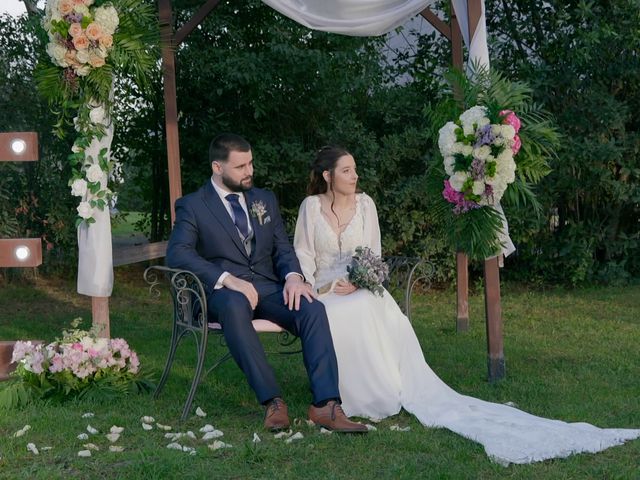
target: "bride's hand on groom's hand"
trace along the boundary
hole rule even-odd
[[[255,288],[251,283],[239,278],[232,275],[228,275],[223,282],[224,287],[228,288],[235,291],[242,293],[246,297],[249,302],[253,311],[256,307],[258,302],[258,294]]]
[[[338,295],[347,295],[353,293],[358,289],[353,284],[345,280],[340,280],[336,282],[333,292]]]
[[[295,309],[297,312],[300,307],[300,299],[303,295],[310,304],[315,297],[313,290],[309,284],[304,282],[304,281],[299,275],[289,275],[285,282],[283,290],[283,296],[284,304],[288,306],[289,310]]]

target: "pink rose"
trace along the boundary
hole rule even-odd
[[[89,62],[92,67],[97,68],[101,67],[105,65],[105,60],[101,57],[92,52],[89,58]]]
[[[521,147],[521,141],[519,136],[517,135],[515,135],[513,141],[514,139],[514,145],[513,143],[512,149],[513,155],[516,155],[519,151]]]
[[[61,14],[64,16],[72,13],[74,8],[74,4],[72,0],[61,0],[58,5],[58,8]]]
[[[104,35],[103,35],[99,38],[99,42],[100,46],[101,46],[108,49],[112,47],[113,43],[113,39],[112,35],[106,34]]]
[[[87,26],[86,31],[86,35],[88,39],[93,40],[97,40],[101,37],[102,33],[102,31],[101,27],[97,23],[93,22]]]
[[[73,41],[74,47],[78,50],[84,50],[88,48],[89,44],[89,40],[86,36],[86,35],[83,34],[79,36],[74,38],[73,37]]]
[[[504,117],[502,123],[505,124],[511,125],[514,129],[516,133],[520,130],[521,126],[521,122],[514,112],[510,110],[504,110],[500,112],[500,116]]]
[[[75,38],[81,35],[83,31],[82,27],[80,23],[72,23],[69,28],[69,35],[73,38]]]

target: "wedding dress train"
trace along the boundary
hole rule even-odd
[[[502,464],[527,463],[584,452],[597,452],[640,436],[640,430],[624,429],[602,429],[586,423],[570,423],[538,417],[506,405],[493,403],[459,394],[445,384],[429,367],[410,323],[387,291],[381,298],[364,289],[348,295],[324,294],[319,297],[326,308],[338,361],[342,402],[346,415],[380,419],[397,414],[403,408],[413,414],[425,426],[446,428],[483,445],[490,458]],[[345,230],[337,236],[322,215],[319,196],[307,197],[300,207],[294,243],[305,278],[319,288],[347,275],[346,269],[357,246],[367,246],[380,255],[380,235],[375,204],[366,194],[357,194],[356,212]]]

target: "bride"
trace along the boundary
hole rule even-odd
[[[586,423],[569,423],[537,417],[506,405],[492,403],[459,394],[447,386],[429,367],[410,323],[387,291],[381,298],[366,290],[358,289],[346,280],[347,269],[357,246],[367,246],[380,256],[381,245],[376,206],[369,196],[358,191],[355,160],[347,151],[336,147],[325,147],[319,151],[312,168],[308,196],[301,204],[295,232],[294,246],[306,279],[319,294],[319,299],[325,305],[338,361],[342,406],[347,416],[359,416],[376,420],[397,414],[402,408],[415,415],[422,424],[431,427],[443,427],[482,444],[490,458],[502,464],[527,463],[584,452],[597,452],[640,436],[640,430],[622,429],[601,429]]]

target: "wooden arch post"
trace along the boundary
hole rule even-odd
[[[501,255],[484,260],[485,311],[486,323],[488,380],[492,383],[505,377],[505,363],[503,345],[500,284],[499,271]],[[463,70],[463,46],[460,26],[451,4],[451,23],[447,24],[428,8],[419,13],[429,22],[446,38],[451,42],[452,50],[452,63],[455,68]],[[456,252],[457,285],[457,296],[456,327],[458,332],[469,330],[469,309],[468,304],[469,286],[468,273],[468,256],[463,252]],[[473,38],[482,14],[482,0],[467,0],[469,39]]]

